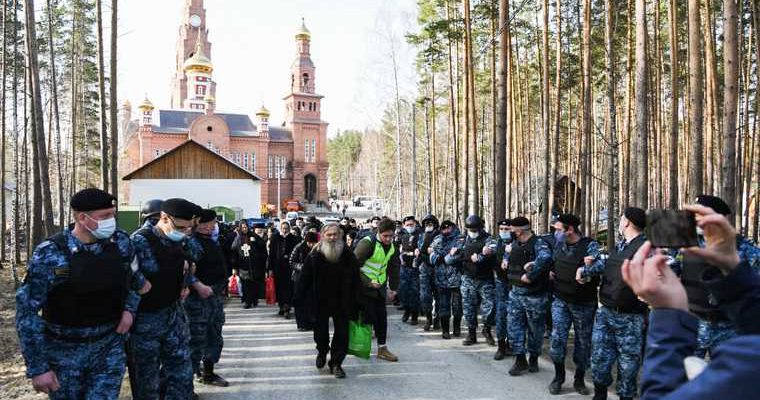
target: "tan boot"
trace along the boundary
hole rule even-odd
[[[380,346],[378,349],[377,354],[377,358],[392,362],[394,362],[398,361],[398,357],[392,353],[387,349],[387,346]]]

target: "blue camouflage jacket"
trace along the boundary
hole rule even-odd
[[[141,273],[145,272],[152,273],[158,271],[158,262],[152,250],[148,241],[138,230],[131,237],[135,252],[137,264],[137,270]],[[201,244],[193,236],[188,236],[182,243],[185,254],[189,262],[195,262],[203,256],[203,250]],[[156,227],[147,222],[141,227],[147,229],[152,229],[159,238],[161,244],[169,246],[175,244],[161,234]],[[185,284],[189,286],[198,281],[191,271],[186,274]]]
[[[461,264],[456,257],[449,256],[449,251],[455,247],[461,247],[464,240],[458,228],[454,228],[454,231],[448,235],[441,234],[434,239],[431,245],[433,251],[430,255],[430,262],[435,268],[435,282],[437,287],[446,288],[459,288],[461,284]]]
[[[55,272],[68,268],[68,255],[50,240],[45,240],[36,247],[29,261],[24,282],[16,294],[16,325],[22,354],[27,365],[27,377],[33,377],[49,371],[46,342],[44,330],[47,329],[57,334],[76,337],[96,336],[113,329],[115,326],[106,325],[91,327],[66,327],[46,322],[39,314],[47,300],[47,296],[54,287],[63,283],[66,279],[63,274]],[[127,259],[134,257],[134,249],[129,237],[125,232],[117,230],[111,238],[90,244],[84,244],[72,234],[70,228],[66,228],[63,232],[68,248],[73,252],[87,251],[97,255],[103,251],[103,245],[110,240],[116,243],[122,256]],[[133,274],[132,286],[125,300],[125,310],[136,313],[140,298],[138,291],[144,284],[144,278],[138,274]]]

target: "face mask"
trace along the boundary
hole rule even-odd
[[[214,228],[211,234],[211,239],[216,242],[217,240],[218,242],[219,234],[219,225],[215,223]]]
[[[84,214],[91,220],[97,222],[98,228],[91,230],[85,226],[95,238],[100,239],[105,239],[111,237],[114,233],[116,229],[116,219],[113,217],[103,220],[96,220],[89,216],[90,215]]]
[[[512,239],[511,232],[500,232],[499,235],[501,239],[507,241],[511,241]]]
[[[425,232],[432,232],[434,231],[434,227],[432,226],[428,226],[425,228]]]
[[[414,227],[406,227],[404,228],[407,233],[410,234],[414,233],[415,229]]]
[[[171,232],[165,234],[168,239],[174,242],[180,242],[185,239],[186,235],[185,234],[181,232],[176,230],[169,231]]]
[[[561,243],[564,242],[565,238],[565,232],[559,231],[555,231],[554,236],[555,240],[557,243]]]
[[[469,238],[474,239],[475,239],[479,236],[479,232],[475,231],[468,231],[467,233]]]
[[[619,227],[619,232],[618,232],[620,237],[624,237],[625,228],[622,223]]]

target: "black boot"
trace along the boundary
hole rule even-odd
[[[454,317],[453,321],[452,334],[455,337],[460,337],[461,335],[461,317]]]
[[[493,337],[491,333],[491,327],[486,325],[484,328],[482,333],[485,339],[487,344],[490,346],[495,346],[496,344]]]
[[[524,354],[520,354],[516,356],[515,362],[508,372],[510,376],[518,376],[524,374],[528,369],[528,364],[526,358]]]
[[[424,327],[423,325],[423,330],[427,332],[428,331],[430,331],[433,325],[433,320],[432,322],[433,317],[432,316],[432,312],[428,312],[425,314],[426,320]]]
[[[498,346],[497,351],[494,356],[494,360],[501,360],[505,358],[506,354],[506,340],[502,339],[498,339]]]
[[[408,321],[410,316],[410,312],[405,310],[401,320],[405,323]]]
[[[574,380],[574,384],[573,386],[576,392],[582,395],[589,395],[590,393],[588,389],[585,384],[585,370],[578,368],[575,372]]]
[[[324,353],[318,353],[317,357],[316,358],[316,368],[320,369],[324,367],[326,363],[326,354]]]
[[[449,332],[449,326],[450,318],[448,317],[441,317],[440,320],[441,329],[442,333],[442,338],[446,340],[452,339],[451,338],[451,336]]]
[[[505,356],[513,356],[514,354],[514,353],[508,340],[506,340],[506,345],[504,353]]]
[[[201,382],[204,384],[225,387],[229,386],[228,382],[218,375],[214,373],[214,364],[209,362],[203,361],[204,369]]]
[[[554,363],[555,375],[552,381],[549,386],[549,392],[553,395],[560,394],[562,385],[565,381],[566,375],[564,363]]]
[[[416,312],[412,312],[411,315],[410,325],[414,326],[418,325],[418,313]]]
[[[529,360],[529,366],[528,370],[529,372],[534,373],[539,371],[538,362],[538,356],[530,355]]]
[[[593,400],[607,400],[607,386],[595,384],[594,387],[594,393]],[[623,399],[622,396],[621,399]]]
[[[472,345],[477,344],[477,341],[476,328],[468,328],[468,333],[466,338],[465,339],[462,344],[465,346],[469,346]]]
[[[441,328],[440,326],[440,322],[439,318],[434,318],[433,321],[433,325],[432,329],[435,330],[437,330]]]

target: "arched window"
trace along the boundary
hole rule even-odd
[[[304,91],[308,86],[309,82],[309,77],[308,73],[304,73],[302,76],[302,85]]]

